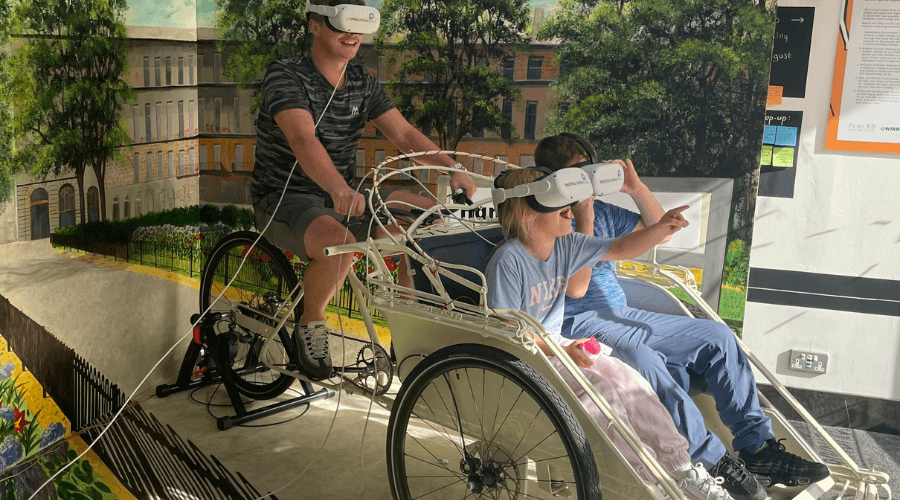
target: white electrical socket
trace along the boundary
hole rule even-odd
[[[789,363],[789,369],[798,371],[822,374],[826,373],[828,358],[827,354],[813,352],[806,350],[792,349],[790,354]]]

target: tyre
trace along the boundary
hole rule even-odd
[[[237,232],[224,237],[211,251],[201,277],[200,288],[200,310],[205,312],[211,303],[210,312],[232,313],[215,324],[221,359],[227,359],[226,366],[217,366],[217,370],[231,372],[235,377],[237,390],[252,399],[271,399],[284,393],[294,381],[293,377],[268,368],[262,361],[287,369],[293,369],[296,365],[291,333],[283,326],[277,337],[265,348],[265,337],[236,325],[232,318],[241,314],[272,326],[276,324],[271,318],[289,307],[293,300],[302,300],[297,276],[283,252],[262,239],[251,249],[259,234],[252,232]],[[293,311],[292,318],[299,318],[302,313],[302,302]],[[243,256],[248,257],[241,268]],[[229,281],[231,286],[222,294]],[[212,304],[221,293],[221,298]]]
[[[561,396],[544,377],[526,363],[505,352],[483,345],[458,345],[439,350],[421,361],[405,379],[391,412],[387,440],[388,475],[393,496],[395,500],[454,498],[520,499],[563,497],[596,500],[601,499],[599,479],[593,455],[582,428]]]

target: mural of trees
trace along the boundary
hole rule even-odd
[[[16,48],[3,62],[0,72],[8,75],[10,87],[8,98],[15,104],[16,110],[11,121],[12,136],[18,146],[6,163],[8,170],[27,169],[34,178],[41,178],[50,173],[57,175],[66,170],[73,170],[78,180],[82,224],[85,219],[84,174],[91,168],[97,178],[101,200],[105,199],[105,174],[108,160],[116,154],[119,147],[130,144],[130,139],[120,121],[122,105],[133,98],[133,92],[123,78],[128,69],[126,57],[127,37],[123,17],[127,6],[125,0],[65,0],[57,2],[30,2],[14,0],[7,4],[9,16],[8,33]],[[105,204],[101,204],[101,219],[106,220]]]
[[[736,178],[735,206],[739,208],[731,230],[748,239],[752,222],[770,56],[774,32],[774,4],[768,7],[757,0],[663,0],[599,1],[561,0],[556,14],[544,24],[538,37],[559,42],[560,79],[554,88],[571,104],[566,113],[551,123],[551,132],[574,131],[589,138],[604,158],[632,157],[641,175]]]
[[[267,65],[274,61],[288,57],[300,51],[306,40],[306,19],[302,14],[305,9],[305,0],[215,0],[219,15],[216,29],[224,45],[230,48],[224,71],[227,76],[233,79],[241,89],[252,88],[262,76]]]
[[[499,130],[501,126],[510,125],[509,120],[503,118],[499,104],[504,99],[515,99],[519,93],[513,82],[502,75],[502,60],[510,54],[510,50],[526,44],[528,39],[525,33],[530,17],[527,0],[386,0],[381,9],[382,27],[376,38],[376,50],[388,49],[403,57],[389,85],[400,111],[411,123],[425,130],[432,130],[438,135],[438,145],[445,149],[454,149],[465,135],[482,130]]]
[[[9,200],[13,192],[15,184],[15,172],[12,160],[12,130],[10,126],[11,118],[11,110],[10,77],[6,61],[8,57],[7,48],[9,25],[9,6],[6,0],[1,0],[0,5],[0,205]]]

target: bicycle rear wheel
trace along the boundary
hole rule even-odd
[[[296,300],[302,300],[297,276],[283,252],[262,238],[253,246],[259,235],[253,232],[237,232],[226,236],[213,248],[202,273],[200,287],[200,310],[205,311],[212,304],[210,311],[230,313],[215,325],[223,357],[229,359],[225,366],[216,367],[221,371],[230,371],[235,377],[237,390],[252,399],[271,399],[285,392],[296,379],[290,376],[268,368],[263,361],[292,371],[296,366],[291,332],[283,327],[274,340],[265,346],[266,337],[238,325],[233,319],[239,314],[273,327],[277,324],[270,317],[279,316]],[[301,303],[293,310],[291,323],[295,325],[303,310]]]
[[[560,395],[544,377],[526,363],[505,352],[482,345],[458,345],[439,350],[420,362],[406,378],[396,400],[389,420],[387,446],[389,480],[394,498],[399,500],[453,498],[520,499],[565,497],[586,500],[601,500],[599,478],[591,449],[582,428]]]

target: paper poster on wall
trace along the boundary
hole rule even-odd
[[[784,197],[793,197],[796,169],[799,152],[799,133],[801,129],[803,115],[801,111],[766,111],[760,163],[761,167],[760,176],[759,196]]]
[[[781,88],[780,97],[801,98],[805,97],[815,7],[778,7],[770,77],[770,94],[777,93],[777,89]]]
[[[900,40],[900,2],[876,0],[848,0],[842,6],[843,10],[840,20],[839,38],[836,52],[834,76],[826,139],[826,149],[833,150],[900,153],[900,51],[896,48]]]

